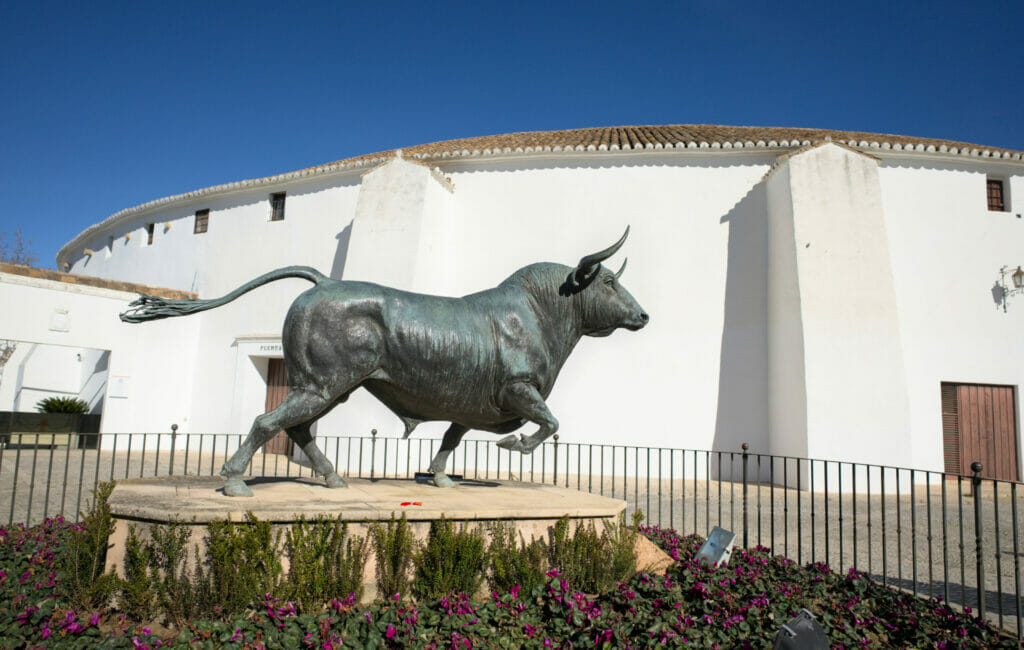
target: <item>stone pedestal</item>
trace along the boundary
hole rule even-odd
[[[258,478],[247,480],[254,497],[233,498],[223,495],[223,479],[210,477],[165,477],[119,481],[108,500],[116,524],[107,556],[107,567],[123,575],[124,548],[130,525],[144,532],[151,526],[178,521],[192,526],[192,543],[203,543],[208,522],[219,520],[241,521],[248,511],[260,520],[287,527],[303,516],[308,520],[321,516],[335,518],[341,515],[351,534],[365,537],[371,525],[405,515],[417,539],[425,540],[431,522],[440,518],[482,526],[498,521],[511,521],[527,542],[533,537],[546,537],[556,521],[567,514],[575,523],[593,523],[599,532],[608,521],[616,521],[627,505],[623,501],[554,486],[506,481],[460,480],[454,488],[442,489],[426,483],[403,479],[348,479],[349,488],[329,489],[320,480],[292,478]],[[374,598],[375,562],[372,551],[364,573],[364,600]]]

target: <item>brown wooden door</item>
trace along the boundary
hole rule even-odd
[[[1006,480],[1020,480],[1018,457],[1017,415],[1014,390],[1012,386],[942,383],[943,441],[946,473],[971,474],[970,464],[979,460],[983,466],[982,476]]]
[[[284,360],[271,358],[269,361],[265,407],[265,413],[278,407],[283,401],[288,392],[287,375]],[[264,453],[275,453],[291,455],[293,447],[292,442],[284,431],[279,431],[274,437],[264,445]]]

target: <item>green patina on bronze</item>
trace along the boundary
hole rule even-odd
[[[619,281],[626,264],[615,274],[600,265],[623,245],[630,229],[610,248],[583,257],[575,268],[553,263],[537,263],[521,268],[496,287],[458,298],[417,294],[365,282],[335,281],[309,267],[291,266],[266,273],[217,300],[183,300],[141,295],[120,318],[131,323],[190,314],[221,306],[266,283],[285,278],[304,278],[316,284],[295,299],[286,317],[281,338],[290,392],[279,407],[256,418],[249,434],[220,472],[226,477],[225,494],[232,496],[252,495],[241,476],[255,451],[283,428],[302,449],[330,487],[345,487],[345,483],[314,442],[310,425],[363,386],[403,420],[406,437],[423,421],[451,421],[429,469],[438,487],[454,485],[443,469],[449,456],[469,429],[508,434],[530,421],[540,427],[533,435],[507,435],[496,444],[527,455],[558,429],[558,423],[544,403],[564,363],[582,336],[607,336],[620,327],[639,331],[649,317]]]

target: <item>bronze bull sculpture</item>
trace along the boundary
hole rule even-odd
[[[120,318],[131,323],[189,314],[219,307],[266,283],[285,278],[304,278],[316,284],[295,299],[284,322],[282,340],[289,390],[281,406],[256,418],[248,436],[222,468],[227,496],[251,496],[241,476],[255,452],[282,428],[300,446],[329,487],[347,486],[317,446],[310,431],[311,425],[362,385],[404,421],[406,437],[423,421],[451,421],[429,469],[438,488],[454,485],[444,471],[447,460],[469,429],[508,434],[530,421],[540,427],[533,435],[508,435],[496,444],[527,455],[557,430],[558,422],[544,403],[564,363],[582,336],[606,336],[621,327],[637,331],[648,323],[648,315],[619,281],[626,262],[614,275],[600,264],[623,246],[629,227],[620,240],[605,250],[583,257],[575,268],[553,263],[537,263],[521,268],[495,288],[457,298],[416,294],[365,282],[331,280],[311,267],[293,266],[271,271],[214,300],[177,300],[141,295]]]

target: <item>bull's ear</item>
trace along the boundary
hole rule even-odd
[[[586,256],[581,259],[574,272],[574,278],[577,283],[582,283],[589,275],[593,273],[602,262],[615,254],[624,243],[629,233],[629,227],[627,224],[627,228],[621,238],[613,245],[601,251]]]

